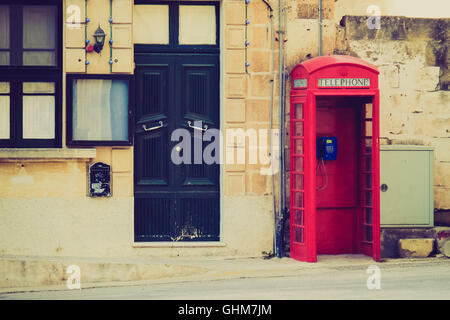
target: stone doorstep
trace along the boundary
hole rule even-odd
[[[429,256],[433,252],[435,239],[431,238],[417,238],[413,239],[398,239],[398,248],[400,257],[407,258],[425,258]]]

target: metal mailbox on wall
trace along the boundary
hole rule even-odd
[[[106,164],[101,162],[97,162],[89,166],[89,197],[111,197],[111,181],[110,166]]]
[[[427,146],[405,145],[389,145],[380,147],[380,186],[381,190],[380,197],[380,220],[382,227],[434,227],[434,221],[433,178],[433,148]]]

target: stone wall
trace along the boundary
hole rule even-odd
[[[134,231],[133,227],[134,211],[133,188],[133,147],[94,147],[89,157],[74,159],[69,156],[44,157],[39,159],[29,157],[36,151],[23,150],[20,158],[0,158],[0,217],[4,223],[0,227],[0,254],[115,257],[148,256],[257,256],[272,249],[273,229],[273,217],[270,176],[260,174],[261,164],[234,164],[222,166],[221,191],[221,242],[205,244],[133,244]],[[220,83],[221,89],[221,129],[269,129],[270,97],[270,12],[262,1],[252,1],[248,8],[248,18],[251,22],[247,29],[247,38],[251,43],[247,53],[251,66],[245,70],[245,11],[244,0],[223,0],[220,7],[221,71]],[[108,44],[110,31],[109,17],[111,1],[105,0],[88,1],[86,9],[84,0],[66,0],[64,11],[66,22],[74,14],[81,14],[75,24],[66,23],[64,27],[64,63],[63,80],[67,73],[109,74],[134,73],[133,53],[133,0],[113,0],[113,48],[111,57]],[[92,199],[87,196],[87,165],[98,161],[105,162],[112,167],[112,198]],[[93,45],[92,35],[99,23],[107,35],[106,43],[101,55],[85,52],[85,42],[88,38]],[[224,151],[242,148],[247,156],[253,151],[250,146],[224,142]],[[66,124],[63,120],[63,148],[54,152],[61,154],[71,149],[65,145]],[[85,38],[85,17],[90,19]],[[66,102],[63,98],[63,116],[65,120]],[[110,68],[110,57],[114,62]]]
[[[449,70],[450,54],[448,50],[450,40],[448,33],[450,19],[433,19],[404,17],[395,15],[430,17],[445,17],[446,8],[450,8],[450,3],[436,0],[430,6],[408,5],[403,1],[387,1],[323,0],[322,54],[346,54],[358,57],[376,65],[380,71],[380,131],[381,142],[385,144],[412,144],[429,145],[435,147],[434,191],[436,209],[450,209],[450,99],[449,94],[450,74]],[[287,71],[290,72],[296,64],[318,55],[319,26],[318,21],[318,1],[312,0],[297,1],[287,0],[288,21],[287,26]],[[367,8],[375,4],[380,10],[380,29],[368,29],[367,22],[371,13]],[[285,119],[289,119],[288,109]]]
[[[450,19],[422,19],[399,17],[381,17],[381,29],[368,29],[366,25],[366,17],[345,16],[342,20],[338,30],[335,53],[344,53],[359,57],[376,65],[380,72],[380,137],[383,144],[413,144],[433,146],[435,150],[434,184],[436,209],[450,209],[450,203],[450,77],[449,66],[450,59],[448,30]]]
[[[270,175],[263,175],[260,170],[267,166],[260,163],[224,164],[221,174],[222,242],[215,247],[187,248],[182,247],[136,248],[133,243],[133,148],[97,147],[93,156],[85,159],[45,160],[9,159],[0,161],[0,216],[3,222],[0,234],[1,254],[16,254],[110,256],[246,255],[255,256],[272,249],[273,229],[272,180]],[[384,143],[411,143],[435,146],[435,208],[450,208],[450,109],[448,85],[448,20],[418,19],[395,17],[382,17],[380,31],[369,30],[366,26],[366,8],[373,3],[380,6],[382,15],[403,14],[399,8],[393,10],[392,1],[323,0],[323,54],[337,53],[355,55],[380,67],[381,111],[381,134]],[[274,42],[274,75],[271,71],[271,27],[270,11],[262,0],[253,0],[248,4],[247,17],[251,24],[245,25],[245,0],[222,0],[220,9],[221,67],[221,129],[269,129],[271,107],[274,117],[273,127],[278,128],[278,41]],[[85,52],[84,24],[80,29],[69,29],[66,24],[64,32],[64,73],[133,73],[133,0],[114,0],[113,19],[118,23],[114,26],[113,69],[109,64],[109,50],[104,49],[102,56]],[[286,56],[288,73],[297,63],[318,55],[317,0],[285,0],[287,7],[287,29]],[[90,199],[86,197],[86,165],[95,161],[102,161],[112,165],[113,197],[108,199]],[[109,1],[105,0],[88,1],[87,15],[91,20],[87,35],[92,35],[99,22],[109,32]],[[248,159],[255,150],[246,145],[225,140],[224,153],[243,149]],[[66,9],[71,5],[80,6],[81,22],[85,17],[85,0],[66,0]],[[269,0],[273,10],[274,31],[279,28],[277,0]],[[247,60],[251,65],[246,69],[245,33],[250,44],[247,49]],[[273,105],[270,104],[271,82],[275,87]],[[287,106],[286,124],[288,128],[289,110]],[[65,118],[65,99],[63,99],[63,112]],[[65,142],[65,122],[62,131]],[[349,14],[358,16],[341,18]],[[275,188],[279,179],[275,175]],[[86,68],[85,59],[91,62]],[[68,149],[64,144],[61,153]]]

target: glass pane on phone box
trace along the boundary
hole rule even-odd
[[[303,119],[303,105],[302,103],[299,103],[295,104],[295,111],[294,115],[295,119]]]
[[[297,121],[299,122],[294,122],[294,135],[297,136],[303,136],[303,122],[301,121]]]
[[[294,241],[299,243],[303,243],[304,241],[304,235],[303,228],[299,227],[294,227]]]
[[[297,154],[302,155],[303,153],[303,139],[296,139],[294,142],[294,154]]]
[[[293,188],[296,190],[303,190],[304,186],[303,183],[303,175],[293,175]]]
[[[294,192],[293,197],[294,195],[294,207],[299,208],[303,208],[303,193],[301,192]]]
[[[303,210],[295,210],[294,213],[294,224],[301,225],[303,225],[304,224],[303,219],[304,215]]]
[[[298,172],[302,172],[304,171],[303,162],[303,157],[294,157],[293,160],[294,161],[292,171]]]

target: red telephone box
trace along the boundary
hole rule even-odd
[[[379,154],[379,105],[378,72],[375,66],[359,59],[348,56],[333,55],[314,58],[297,65],[291,73],[290,152],[290,254],[292,258],[303,261],[316,262],[318,254],[339,254],[360,253],[371,256],[378,262],[380,258]]]

